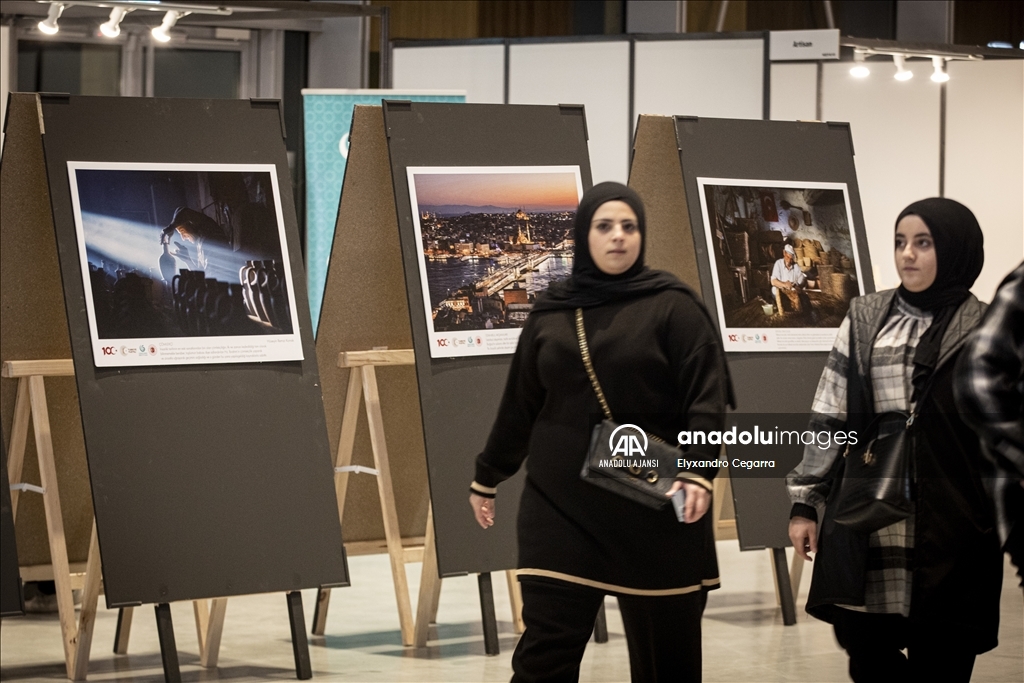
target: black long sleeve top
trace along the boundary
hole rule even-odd
[[[581,480],[580,472],[586,458],[592,428],[603,416],[581,358],[572,309],[533,313],[525,325],[512,363],[501,407],[484,451],[478,457],[473,489],[491,494],[526,461],[527,479],[519,510],[518,528],[520,573],[573,581],[620,593],[669,594],[716,587],[718,580],[710,513],[694,524],[678,523],[671,507],[655,511]],[[594,369],[616,421],[633,423],[675,445],[679,430],[720,430],[724,428],[727,388],[725,361],[713,327],[695,300],[683,291],[665,290],[640,298],[585,309],[584,321]],[[693,446],[680,457],[713,460],[718,457],[718,445]],[[718,469],[711,466],[680,475],[708,487]]]

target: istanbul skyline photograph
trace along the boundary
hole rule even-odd
[[[552,282],[569,276],[572,268],[572,230],[582,186],[579,167],[554,166],[546,167],[436,167],[408,169],[414,223],[421,246],[420,255],[421,279],[424,291],[424,309],[433,334],[474,333],[458,340],[465,342],[467,355],[511,348],[535,301]]]

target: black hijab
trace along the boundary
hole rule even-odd
[[[572,273],[569,278],[552,284],[535,304],[533,311],[541,311],[585,308],[642,296],[666,289],[675,289],[689,293],[700,304],[696,294],[676,277],[665,271],[649,269],[644,263],[646,240],[645,212],[642,201],[634,190],[617,182],[602,182],[584,193],[577,211],[574,224],[574,260]],[[627,271],[618,275],[609,275],[598,268],[589,251],[589,230],[594,214],[601,205],[611,201],[623,201],[635,212],[642,241],[637,260]]]
[[[936,277],[932,285],[922,292],[910,292],[901,284],[898,290],[898,296],[912,306],[933,313],[933,321],[919,341],[914,358],[912,401],[916,403],[938,361],[943,337],[957,309],[970,295],[970,290],[981,271],[984,260],[982,231],[974,214],[965,206],[956,201],[944,198],[930,198],[913,203],[903,210],[897,219],[896,224],[909,215],[916,215],[924,221],[931,233],[936,255]]]
[[[615,182],[604,182],[594,186],[583,195],[574,221],[574,262],[570,278],[553,283],[534,305],[532,312],[586,308],[640,297],[660,291],[672,289],[688,294],[707,319],[712,329],[717,331],[717,327],[698,295],[674,275],[665,271],[649,269],[644,263],[646,240],[645,210],[639,195],[629,187]],[[636,262],[626,271],[618,275],[609,275],[598,268],[589,251],[589,232],[593,216],[599,207],[608,201],[623,201],[635,212],[642,242]],[[734,392],[720,337],[718,342],[722,355],[728,405],[735,408]]]

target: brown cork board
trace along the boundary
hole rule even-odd
[[[72,357],[43,151],[37,95],[15,93],[10,95],[0,176],[0,360],[61,359]],[[45,379],[48,407],[69,561],[84,562],[88,552],[93,512],[77,388],[74,377],[59,377]],[[34,493],[19,495],[16,531],[20,565],[49,565],[50,557],[42,498]],[[9,446],[18,379],[0,379],[0,407],[5,445]],[[33,431],[30,425],[21,481],[40,484]]]
[[[676,135],[674,118],[668,116],[640,115],[636,131],[628,184],[643,198],[646,213],[647,231],[646,262],[653,268],[666,270],[674,274],[700,294],[701,287]],[[725,496],[722,502],[721,519],[733,519],[735,514],[732,496]],[[728,477],[727,471],[723,470],[718,476]]]
[[[666,116],[640,115],[635,133],[633,154],[628,183],[643,198],[646,214],[647,230],[646,261],[650,267],[671,272],[700,294],[701,289],[676,136],[674,118]]]
[[[337,452],[350,370],[337,367],[338,353],[384,346],[390,349],[411,349],[413,343],[387,142],[381,107],[357,106],[353,114],[349,153],[316,341],[331,452]],[[382,414],[402,538],[424,536],[429,496],[423,433],[416,371],[414,366],[382,366],[376,370]],[[349,479],[342,525],[346,542],[381,541],[385,535],[375,477],[364,474],[351,474]],[[373,457],[365,411],[361,408],[351,464],[373,467]]]

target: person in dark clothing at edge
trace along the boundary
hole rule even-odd
[[[982,323],[968,341],[957,364],[956,389],[957,403],[966,421],[974,427],[981,437],[985,447],[983,452],[995,465],[997,472],[986,480],[996,508],[998,527],[1004,550],[1016,567],[1024,589],[1024,261],[1000,284]]]
[[[644,266],[645,210],[637,193],[622,184],[607,182],[595,186],[582,197],[575,221],[574,265],[571,277],[550,287],[531,312],[522,330],[498,415],[485,448],[478,458],[470,499],[477,520],[484,529],[494,524],[496,487],[527,462],[527,477],[518,515],[519,575],[522,587],[525,630],[512,657],[513,682],[577,681],[583,652],[606,594],[617,596],[626,632],[633,681],[699,681],[701,677],[701,621],[707,591],[719,587],[719,578],[710,515],[706,515],[715,468],[679,473],[671,491],[685,490],[685,523],[678,522],[671,505],[657,511],[580,480],[593,426],[602,410],[583,364],[575,327],[575,310],[581,307],[593,365],[613,414],[629,414],[640,427],[672,444],[679,429],[722,430],[732,393],[722,345],[709,314],[693,291],[671,274]],[[688,458],[717,459],[718,445],[688,450]]]
[[[786,478],[793,506],[789,534],[796,551],[808,560],[807,551],[816,553],[807,612],[833,625],[838,643],[848,652],[850,677],[856,682],[915,681],[969,682],[976,656],[997,646],[1002,561],[992,507],[980,478],[985,466],[978,437],[961,419],[953,398],[954,365],[966,339],[982,318],[985,307],[969,292],[983,265],[983,235],[971,210],[950,199],[934,198],[912,203],[898,216],[895,234],[895,260],[901,287],[853,299],[819,383],[812,408],[811,429],[840,429],[858,417],[890,411],[918,412],[912,427],[913,511],[909,518],[868,534],[835,523],[831,496],[842,461],[838,446],[825,450],[808,447],[800,464]],[[823,505],[824,513],[819,531],[817,522]]]

